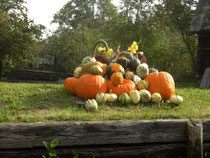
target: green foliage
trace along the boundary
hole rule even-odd
[[[43,143],[48,152],[48,156],[44,155],[43,154],[43,158],[59,158],[57,155],[57,151],[54,149],[57,145],[58,147],[59,141],[58,139],[54,139],[50,142],[52,143],[48,143],[47,141],[43,141]]]
[[[26,65],[22,64],[28,62],[27,58],[28,60],[29,53],[36,39],[38,39],[41,35],[41,31],[44,27],[41,25],[35,25],[32,21],[28,19],[27,13],[27,9],[24,5],[24,1],[22,0],[1,0],[0,3],[0,38],[1,36],[0,43],[0,58],[4,63],[3,62],[3,67],[8,69],[9,68],[25,66]],[[0,64],[0,69],[2,68]]]

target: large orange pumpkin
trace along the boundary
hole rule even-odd
[[[108,87],[108,92],[114,93],[118,96],[119,96],[123,93],[126,92],[128,95],[131,90],[135,90],[137,89],[135,84],[134,82],[130,80],[124,79],[123,82],[122,86],[121,84],[117,85],[118,86],[113,85],[111,79],[108,83],[108,85],[107,89]]]
[[[64,82],[64,86],[69,93],[72,94],[76,94],[75,87],[76,83],[78,80],[78,78],[73,77],[69,77],[65,79]]]
[[[76,93],[79,97],[83,99],[86,98],[90,99],[91,98],[95,98],[97,93],[106,93],[107,91],[107,87],[105,79],[100,75],[84,74],[86,75],[83,75],[79,78],[77,84],[76,82],[75,90],[76,88]]]
[[[156,92],[160,94],[164,101],[165,100],[169,99],[174,93],[175,91],[175,83],[173,77],[167,72],[153,72],[155,73],[148,74],[144,80],[148,81],[149,83],[148,91],[152,94]]]

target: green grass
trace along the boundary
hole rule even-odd
[[[115,104],[105,105],[100,105],[98,112],[87,112],[82,105],[77,105],[71,95],[67,93],[62,84],[38,83],[12,83],[0,82],[0,122],[39,122],[62,121],[84,121],[107,120],[115,120],[138,119],[210,119],[210,90],[206,89],[199,89],[197,84],[192,82],[176,83],[176,93],[184,97],[184,103],[179,105],[159,104],[148,104],[130,105],[124,106]]]

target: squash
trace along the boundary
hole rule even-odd
[[[123,84],[123,76],[121,72],[116,72],[112,74],[111,79],[112,84],[115,85]]]
[[[135,104],[139,103],[140,99],[140,94],[138,90],[134,90],[130,91],[129,95],[131,99],[131,101]]]
[[[149,68],[149,73],[159,72],[158,71],[158,70],[154,68]]]
[[[138,75],[134,75],[133,80],[133,81],[137,86],[138,83],[139,81],[140,83],[141,79]]]
[[[113,85],[111,81],[109,81],[107,85],[108,91],[109,92],[115,93],[118,97],[119,96],[123,93],[126,92],[128,95],[131,90],[135,90],[137,89],[136,86],[133,81],[125,79],[124,78],[123,83],[122,85],[116,85],[118,86]]]
[[[90,62],[81,66],[82,68],[81,74],[83,75],[86,74],[91,74],[91,70],[90,70],[92,66],[97,65],[101,67],[103,70],[104,65],[100,62],[96,61],[98,62]]]
[[[94,111],[98,110],[98,105],[95,99],[88,99],[85,103],[85,105],[84,105],[87,110],[90,111]]]
[[[120,52],[118,57],[125,57],[130,60],[133,60],[133,55],[129,52],[125,51],[121,51],[123,52]]]
[[[131,59],[128,67],[132,70],[135,71],[136,71],[136,68],[139,67],[137,66],[141,64],[140,60],[138,58],[134,57],[132,61]]]
[[[90,62],[96,62],[96,59],[95,58],[90,56],[87,56],[83,58],[81,64],[86,64]]]
[[[116,94],[112,93],[107,93],[105,94],[107,102],[112,103],[117,101],[118,97]]]
[[[149,73],[149,69],[147,64],[145,63],[138,65],[138,67],[136,69],[136,74],[142,79],[144,79]]]
[[[82,71],[82,67],[78,67],[74,70],[73,75],[75,78],[79,78],[81,75]]]
[[[120,72],[124,75],[125,74],[125,70],[124,69],[121,65],[117,63],[114,63],[110,65],[109,66],[107,69],[107,73],[106,73],[109,80],[111,76],[111,75],[116,72]]]
[[[148,75],[147,76],[144,80],[148,81],[149,82],[149,86],[148,89],[151,94],[156,93],[154,92],[160,93],[161,96],[163,100],[167,100],[168,99],[174,94],[175,90],[175,83],[173,77],[167,72],[156,72],[152,73]]]
[[[130,97],[127,93],[123,93],[119,96],[118,101],[122,104],[127,104],[131,103],[131,98]]]
[[[64,82],[64,86],[69,93],[72,94],[76,94],[76,90],[75,89],[76,83],[78,80],[78,78],[73,77],[69,77],[65,79]]]
[[[80,77],[76,83],[75,89],[78,96],[83,99],[88,98],[88,99],[95,98],[97,93],[106,93],[107,89],[107,85],[105,79],[100,75],[85,74]]]
[[[152,94],[151,97],[151,101],[154,103],[160,103],[162,99],[161,95],[158,93],[156,92]]]
[[[151,95],[149,91],[144,89],[139,91],[140,95],[141,101],[145,103],[150,102],[151,99]]]
[[[133,80],[134,74],[133,72],[129,71],[128,70],[125,74],[125,78],[129,80]]]
[[[117,63],[119,64],[126,70],[129,64],[130,60],[123,56],[118,58],[117,59]]]
[[[105,93],[97,93],[96,96],[96,100],[98,104],[104,104],[106,101],[106,97]]]
[[[144,89],[148,89],[149,84],[148,81],[142,80],[137,83],[137,87],[139,90]]]
[[[99,66],[97,65],[95,65],[90,68],[90,73],[95,75],[102,74],[103,73],[103,69]]]
[[[183,97],[182,97],[178,95],[174,95],[169,98],[170,103],[176,104],[180,104],[183,103]]]

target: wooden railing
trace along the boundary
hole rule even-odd
[[[54,81],[63,80],[68,77],[73,76],[71,73],[62,73],[47,71],[28,70],[22,70],[16,69],[11,71],[8,77],[8,79],[13,80],[20,80],[43,81]]]

